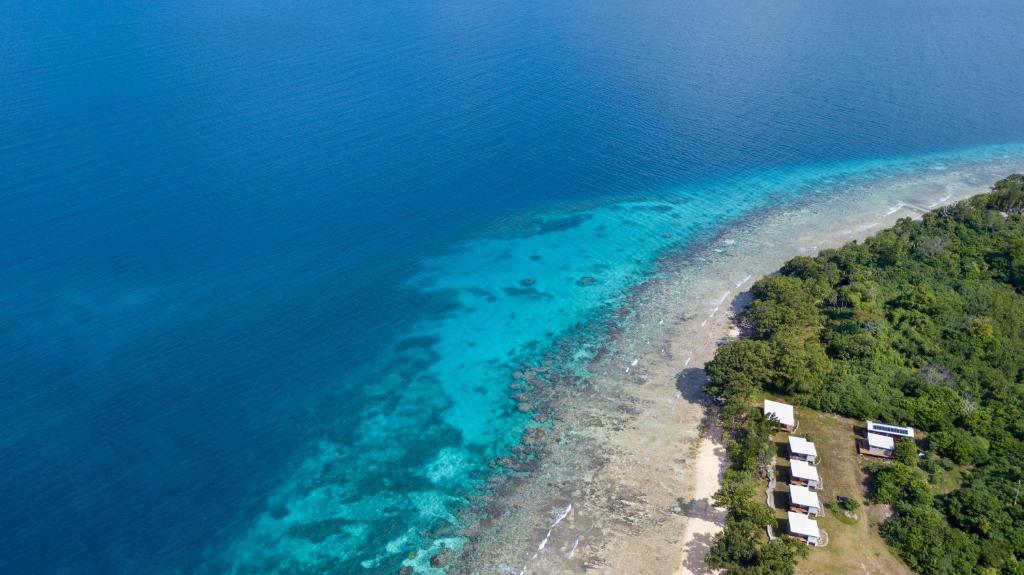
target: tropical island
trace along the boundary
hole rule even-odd
[[[724,531],[715,537],[706,558],[708,565],[728,574],[791,573],[829,552],[828,562],[858,559],[844,555],[872,553],[872,537],[889,545],[878,555],[895,554],[914,572],[930,574],[1024,574],[1024,495],[1020,494],[1024,468],[1024,175],[1014,174],[996,183],[990,192],[925,214],[921,220],[906,219],[864,241],[790,260],[778,273],[758,280],[751,289],[753,300],[739,320],[746,336],[722,345],[707,366],[707,392],[716,399],[727,440],[728,466],[715,501],[729,508]],[[833,465],[837,487],[823,497],[823,504],[842,530],[833,534],[833,549],[812,549],[796,538],[769,534],[786,533],[783,522],[765,502],[765,485],[772,473],[777,452],[776,421],[766,418],[759,406],[768,397],[796,405],[806,433],[827,442],[849,434],[824,456],[819,466]],[[897,422],[920,430],[914,440],[898,441],[890,461],[856,455],[852,432],[864,419]],[[842,543],[843,534],[855,532],[839,524],[859,524],[862,541]]]

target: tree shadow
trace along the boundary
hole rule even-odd
[[[777,483],[781,485],[788,485],[791,481],[792,477],[791,468],[787,465],[778,464],[775,467]]]
[[[776,483],[776,486],[772,493],[773,501],[773,507],[785,511],[789,511],[791,504],[791,496],[787,484]]]
[[[778,441],[774,443],[777,457],[781,459],[789,459],[788,444],[789,443]]]
[[[741,337],[749,337],[753,335],[752,326],[743,320],[743,314],[755,299],[750,289],[737,294],[731,303],[729,311],[732,316],[737,319],[736,324],[740,332]]]
[[[705,559],[714,541],[714,535],[707,533],[701,533],[695,535],[686,545],[684,550],[686,554],[683,563],[684,568],[696,575],[709,575],[715,572],[705,563]]]
[[[875,485],[874,474],[865,472],[861,485],[864,494],[869,494],[865,497],[868,498],[875,491]]]
[[[685,400],[702,405],[706,405],[710,403],[711,397],[704,391],[704,387],[707,382],[707,376],[704,370],[699,368],[685,368],[676,375],[676,388]]]

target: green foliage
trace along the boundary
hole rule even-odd
[[[1021,215],[1024,211],[1024,174],[1013,174],[996,183],[993,188],[994,193],[980,196],[969,201],[970,204],[980,209],[996,210],[1010,214]]]
[[[739,574],[769,573],[769,567],[783,573],[792,573],[799,550],[783,540],[768,541],[764,527],[774,522],[774,515],[761,496],[774,454],[774,445],[770,440],[776,425],[764,417],[760,410],[749,408],[749,384],[723,385],[720,398],[725,405],[742,403],[744,409],[735,409],[731,418],[722,420],[729,426],[730,438],[727,445],[730,467],[724,474],[721,489],[713,496],[717,505],[729,508],[725,530],[716,537],[705,561],[726,573]],[[736,350],[730,353],[712,369],[711,379],[726,377],[733,369],[730,362],[738,356],[748,352],[735,345]],[[711,380],[708,387],[717,385]]]
[[[817,303],[803,287],[803,283],[800,279],[784,276],[769,276],[756,282],[752,289],[756,299],[745,314],[747,320],[755,330],[759,337],[769,337],[784,330],[801,330],[817,327],[819,322]]]
[[[708,565],[720,570],[725,575],[793,575],[797,559],[808,556],[809,551],[805,543],[785,535],[768,542],[763,525],[759,528],[750,522],[735,522],[730,518],[726,523],[726,529],[717,536],[705,559]],[[768,509],[763,503],[761,507]]]
[[[860,504],[855,498],[847,496],[837,497],[838,504],[840,508],[846,511],[855,512],[860,506]]]
[[[922,505],[918,506],[901,506],[899,513],[882,526],[882,534],[912,569],[920,573],[931,575],[962,575],[974,572],[978,560],[979,550],[968,535],[950,527],[942,513],[933,507]]]
[[[898,462],[894,462],[890,464],[876,464],[871,467],[873,481],[870,492],[870,496],[874,502],[891,504],[904,503],[919,505],[930,503],[932,495],[926,477],[916,469]]]
[[[830,362],[823,346],[817,340],[799,336],[792,332],[777,333],[773,341],[775,350],[774,376],[770,382],[770,388],[781,393],[792,394],[800,393],[805,394],[813,393],[821,388],[830,368]]]
[[[705,390],[714,397],[721,399],[728,397],[746,400],[754,392],[771,384],[774,373],[771,367],[774,363],[774,352],[767,342],[748,339],[743,339],[721,345],[713,359],[705,367],[709,382]]]
[[[893,454],[893,458],[897,461],[905,465],[910,466],[914,465],[917,461],[918,457],[918,452],[916,444],[910,440],[900,440],[895,442]]]
[[[942,455],[961,465],[967,465],[982,461],[986,458],[990,445],[987,439],[975,435],[963,429],[956,428],[948,431],[941,431],[933,433],[930,437],[930,443],[933,449]]]
[[[764,446],[767,431],[748,411],[753,397],[762,389],[789,396],[791,402],[861,419],[875,419],[910,425],[927,432],[930,455],[919,462],[913,442],[898,442],[893,464],[873,466],[871,499],[893,505],[896,514],[883,525],[883,535],[914,570],[928,574],[992,573],[1024,575],[1024,495],[1014,508],[1014,488],[1024,476],[1024,175],[1015,174],[997,183],[990,193],[926,214],[920,222],[904,220],[862,243],[791,260],[778,274],[758,281],[753,288],[754,300],[744,318],[755,337],[723,346],[708,367],[708,391],[722,402],[723,419],[732,436],[729,452],[736,473],[755,481],[769,453]],[[730,506],[730,520],[713,547],[714,564],[731,573],[756,573],[755,563],[770,555],[759,517],[734,496],[724,495],[722,501]],[[947,495],[933,497],[926,477],[937,480],[953,465],[973,466],[960,486]]]
[[[1011,528],[1013,524],[1013,518],[1010,514],[1006,501],[1002,500],[998,491],[989,486],[971,482],[966,486],[952,493],[946,501],[946,511],[948,516],[954,524],[965,531],[984,536]]]

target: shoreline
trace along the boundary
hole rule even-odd
[[[547,392],[553,420],[527,477],[514,480],[491,505],[490,520],[476,532],[455,572],[528,573],[628,572],[635,573],[707,573],[703,558],[726,513],[710,504],[724,466],[724,448],[713,424],[706,438],[698,432],[703,419],[712,421],[703,391],[703,364],[711,359],[719,343],[737,336],[734,314],[745,305],[742,296],[756,279],[777,271],[787,260],[868,237],[904,217],[918,217],[929,209],[986,191],[995,180],[1023,167],[1018,158],[1003,159],[985,164],[910,174],[850,186],[847,193],[813,197],[797,205],[788,205],[746,218],[685,255],[665,261],[657,278],[638,287],[620,313],[623,318],[591,364],[585,384]]]
[[[901,200],[882,212],[877,205],[864,206],[853,200],[848,210],[837,218],[835,227],[796,234],[788,241],[778,242],[760,261],[761,265],[743,291],[732,294],[721,303],[730,310],[725,319],[709,326],[718,338],[713,346],[701,346],[694,356],[693,366],[701,368],[713,358],[719,344],[740,338],[740,330],[735,320],[751,301],[749,287],[760,278],[776,273],[787,261],[798,256],[813,256],[824,250],[837,248],[854,241],[861,241],[896,224],[902,218],[920,219],[924,213],[945,205],[950,205],[987,191],[1004,174],[983,185],[970,184],[943,195],[927,194],[913,201]],[[705,407],[706,415],[712,422],[713,432],[698,440],[697,455],[691,468],[693,479],[690,520],[686,523],[682,540],[683,549],[675,575],[695,575],[713,573],[703,562],[714,536],[723,530],[727,510],[712,506],[712,496],[720,488],[722,476],[728,465],[722,431],[714,407]],[[790,215],[785,212],[767,215],[762,223],[766,227],[790,219],[799,220],[803,212]],[[867,223],[858,222],[867,218]],[[804,230],[814,230],[809,226]]]

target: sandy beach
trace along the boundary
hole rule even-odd
[[[665,260],[660,276],[636,290],[591,366],[584,385],[562,386],[542,393],[555,419],[539,443],[539,463],[525,475],[501,487],[502,496],[489,504],[493,520],[483,522],[457,571],[478,573],[571,573],[692,574],[709,573],[702,559],[724,519],[724,511],[711,503],[725,465],[721,432],[702,389],[705,365],[720,342],[739,336],[733,319],[750,297],[745,293],[756,279],[777,270],[788,259],[865,238],[905,217],[918,217],[927,210],[980,193],[1005,174],[1023,169],[1017,158],[969,168],[907,174],[853,184],[843,192],[813,198],[804,203],[751,217],[684,255]]]

